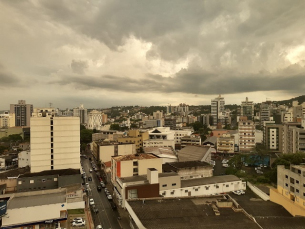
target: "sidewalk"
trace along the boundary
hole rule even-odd
[[[117,209],[119,214],[121,218],[122,219],[118,220],[119,223],[122,229],[131,229],[130,225],[129,224],[129,215],[127,211],[128,210],[121,209],[123,208],[118,207]]]

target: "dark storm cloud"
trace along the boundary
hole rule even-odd
[[[58,81],[53,81],[52,84],[71,85],[77,88],[86,89],[101,89],[119,91],[133,93],[143,93],[147,92],[166,93],[173,93],[177,92],[191,94],[211,94],[211,95],[219,93],[224,94],[231,94],[247,92],[264,91],[270,91],[303,92],[305,88],[305,68],[298,66],[292,66],[272,74],[268,72],[262,72],[255,74],[248,74],[230,71],[230,73],[222,74],[205,71],[195,71],[191,72],[185,69],[181,70],[175,77],[163,77],[159,75],[148,74],[145,79],[131,79],[133,78],[105,75],[100,77],[84,76],[80,77],[72,76],[64,76]]]
[[[80,61],[74,60],[72,60],[71,65],[72,72],[78,74],[84,74],[86,69],[88,68],[88,64],[87,61],[83,61],[79,60]]]

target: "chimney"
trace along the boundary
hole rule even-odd
[[[158,170],[154,168],[148,168],[147,171],[147,178],[149,182],[149,184],[156,184],[160,183],[158,181]]]

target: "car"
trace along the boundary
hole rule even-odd
[[[242,195],[246,194],[245,193],[245,191],[243,190],[239,190]]]
[[[111,202],[111,208],[114,210],[116,210],[117,207],[115,203],[113,202]]]
[[[241,194],[240,190],[236,190],[238,191],[233,191],[233,193],[237,195],[241,195]]]
[[[222,160],[222,164],[227,164],[229,161],[230,160],[224,159]]]
[[[99,191],[100,192],[102,188],[101,187],[99,184],[97,187],[97,191]]]
[[[264,174],[263,171],[259,170],[256,170],[257,174]]]
[[[225,163],[221,166],[227,168],[230,166],[226,163]]]
[[[97,225],[96,229],[102,229],[104,228],[100,225]]]
[[[89,171],[91,174],[93,170],[91,169],[89,169]]]
[[[76,221],[82,221],[84,219],[81,217],[76,217],[78,218],[74,218],[73,221],[73,222]]]
[[[93,211],[96,215],[99,211],[98,208],[94,207],[93,210]]]
[[[86,183],[86,187],[89,188],[90,188],[89,183]]]
[[[110,194],[108,194],[107,197],[108,200],[112,200],[112,195]]]
[[[101,183],[101,187],[104,188],[106,187],[104,183]]]
[[[95,204],[94,201],[94,199],[92,197],[90,200],[89,198],[89,203],[91,206]]]
[[[94,171],[97,172],[99,170],[96,168],[94,168]]]
[[[92,181],[92,177],[88,177],[88,181]]]
[[[104,190],[105,192],[109,192],[109,191],[106,187]]]
[[[82,221],[76,221],[72,222],[72,226],[84,226],[85,224],[85,220],[80,220]]]
[[[110,192],[108,190],[105,192],[106,196],[110,195]]]

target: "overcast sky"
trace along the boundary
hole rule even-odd
[[[262,102],[267,98],[273,100],[287,99],[304,94],[305,88],[305,18],[304,13],[305,1],[289,0],[273,1],[257,0],[249,1],[159,0],[150,1],[114,0],[68,0],[64,1],[50,0],[0,0],[0,88],[1,92],[0,110],[9,109],[9,104],[23,99],[37,107],[46,106],[50,103],[59,108],[72,108],[83,104],[87,108],[98,108],[123,105],[161,105],[185,103],[192,105],[205,105],[220,94],[224,96],[227,104],[240,104],[246,97],[255,102]]]

